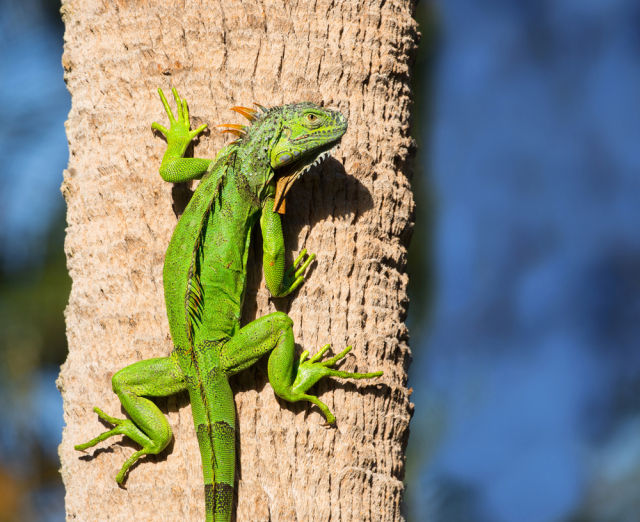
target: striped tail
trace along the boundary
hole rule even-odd
[[[195,427],[201,455],[204,480],[204,490],[207,522],[230,522],[232,513],[235,464],[235,412],[233,395],[226,376],[223,371],[215,368],[206,376],[202,376],[202,388],[194,390],[190,393]],[[204,391],[204,398],[200,393]]]

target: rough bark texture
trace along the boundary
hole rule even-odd
[[[174,430],[174,441],[162,455],[141,460],[131,471],[124,490],[112,479],[135,445],[116,436],[83,455],[72,448],[106,429],[90,408],[97,406],[119,417],[123,413],[109,381],[115,371],[138,360],[167,355],[172,348],[163,300],[162,265],[169,238],[190,194],[190,187],[165,184],[157,173],[166,142],[150,130],[151,121],[167,122],[156,89],[174,86],[189,100],[194,125],[240,121],[228,107],[256,102],[269,105],[308,100],[339,108],[349,117],[349,129],[334,157],[297,183],[287,200],[285,231],[289,253],[306,248],[318,257],[302,289],[290,299],[270,301],[261,274],[258,233],[252,246],[254,259],[246,299],[246,321],[280,308],[293,317],[297,345],[314,351],[329,341],[338,350],[351,343],[355,348],[342,367],[362,371],[385,370],[377,384],[323,380],[314,389],[338,417],[337,429],[324,429],[320,412],[311,405],[280,402],[269,389],[265,360],[233,379],[238,417],[237,521],[401,520],[405,447],[412,407],[405,384],[410,356],[404,322],[407,304],[406,248],[412,224],[413,204],[407,169],[410,152],[408,71],[417,36],[410,0],[277,2],[219,0],[202,6],[197,2],[67,0],[62,7],[66,28],[63,63],[73,104],[67,125],[71,156],[62,189],[68,206],[66,250],[73,286],[66,314],[70,354],[60,374],[66,425],[60,450],[69,520],[200,520],[204,511],[200,459],[186,393],[158,401]],[[229,138],[212,131],[195,146],[195,156],[212,157]]]

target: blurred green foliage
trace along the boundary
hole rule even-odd
[[[30,263],[15,270],[0,270],[0,320],[2,324],[2,355],[6,363],[5,371],[9,373],[10,377],[17,380],[44,365],[59,365],[63,362],[66,351],[66,344],[63,311],[67,301],[70,289],[70,279],[67,273],[65,257],[63,249],[64,231],[64,218],[61,209],[50,227],[46,239],[47,245],[44,259],[33,259]]]
[[[2,398],[3,426],[0,432],[0,447],[9,454],[0,460],[0,521],[55,520],[62,516],[61,506],[63,490],[55,446],[59,441],[60,433],[50,433],[48,438],[42,436],[42,429],[50,425],[42,417],[52,412],[38,411],[38,407],[47,408],[49,403],[38,404],[37,390],[42,387],[55,391],[51,383],[43,384],[42,380],[51,380],[64,360],[67,352],[63,313],[67,302],[71,284],[66,268],[63,247],[64,225],[63,209],[61,207],[55,219],[49,224],[44,258],[31,259],[29,263],[9,271],[0,269],[0,359],[5,362],[0,368],[0,394]],[[52,505],[59,509],[57,513],[52,512]]]
[[[428,324],[432,301],[432,294],[434,289],[432,255],[432,234],[435,205],[429,181],[428,164],[428,146],[430,135],[432,92],[432,74],[436,51],[438,33],[437,12],[432,2],[422,2],[417,5],[415,16],[421,36],[413,67],[412,86],[414,101],[411,131],[418,147],[413,165],[412,184],[416,208],[415,213],[415,226],[408,252],[408,262],[410,306],[408,324],[413,338],[419,338]]]

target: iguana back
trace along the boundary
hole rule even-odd
[[[177,225],[167,251],[163,273],[165,290],[165,297],[172,337],[179,363],[184,375],[192,407],[194,424],[199,443],[205,474],[205,498],[209,510],[217,506],[218,518],[224,519],[231,508],[235,459],[235,416],[233,398],[225,372],[221,370],[220,349],[227,340],[233,337],[239,327],[246,280],[246,264],[252,227],[260,207],[256,195],[252,194],[235,150],[231,150],[213,164],[203,177]]]
[[[179,220],[167,249],[163,273],[166,306],[174,345],[180,354],[189,350],[195,343],[232,337],[239,327],[246,280],[246,265],[251,229],[255,223],[260,204],[241,170],[236,151],[232,149],[216,161],[205,174]]]

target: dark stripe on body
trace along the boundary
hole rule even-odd
[[[235,468],[235,428],[225,421],[215,421],[211,427],[211,437],[213,441],[214,455],[214,477],[219,478],[218,473],[225,477],[229,473],[233,473],[233,470],[228,469],[229,465]],[[217,467],[224,466],[224,470]]]
[[[213,513],[215,503],[214,500],[214,488],[212,484],[204,484],[205,507],[205,513]]]
[[[215,487],[214,493],[215,507],[215,513],[231,513],[233,497],[233,493],[234,489],[231,485],[221,482],[216,482]]]
[[[212,426],[212,430],[214,437],[220,437],[220,440],[226,440],[230,439],[235,441],[235,428],[225,421],[215,421]]]
[[[207,448],[207,444],[211,446],[211,461],[210,463],[213,473],[214,478],[215,476],[216,456],[215,449],[213,445],[212,439],[209,427],[205,424],[200,424],[197,426],[196,433],[198,442],[200,449]]]
[[[201,438],[203,440],[210,440],[210,436],[208,426],[205,424],[199,424],[197,428],[197,437],[200,442]]]

